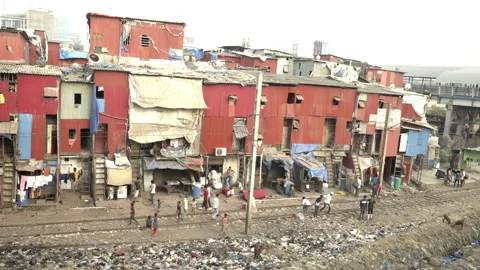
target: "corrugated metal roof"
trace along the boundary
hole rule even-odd
[[[44,67],[28,65],[24,65],[4,64],[0,64],[0,73],[9,74],[23,74],[32,75],[55,76],[61,76],[62,74],[61,70],[59,67],[53,66],[46,66]]]
[[[403,93],[381,85],[369,83],[358,83],[357,81],[356,86],[358,87],[358,91],[361,93],[366,93],[387,95],[396,96],[403,96]]]
[[[325,86],[347,88],[356,89],[357,87],[353,85],[344,83],[329,77],[304,77],[287,75],[277,74],[264,73],[263,77],[263,81],[265,84],[276,85],[310,85]],[[259,72],[255,72],[256,75]],[[244,72],[249,72],[248,70]]]
[[[30,38],[26,32],[26,31],[15,28],[3,27],[1,29],[0,27],[0,32],[11,33],[16,33],[20,34],[24,37],[26,41],[30,41]]]
[[[124,17],[116,16],[112,16],[103,14],[95,13],[87,13],[86,18],[87,16],[88,24],[89,22],[90,17],[98,17],[113,18],[130,20],[143,21],[149,22],[166,23],[172,24],[187,25],[183,22],[175,22],[158,20],[141,18]]]
[[[237,139],[241,139],[249,136],[250,135],[246,126],[244,125],[234,125],[233,127],[235,136]]]
[[[79,71],[75,72],[64,72],[62,78],[62,82],[82,83],[90,83],[92,82],[92,78],[91,73],[84,71]]]

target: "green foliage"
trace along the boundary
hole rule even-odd
[[[451,151],[446,150],[442,149],[440,149],[439,156],[441,165],[442,164],[449,163],[451,158]]]
[[[428,108],[427,107],[426,114],[427,115],[441,117],[445,117],[446,115],[447,109],[442,107],[433,106]]]

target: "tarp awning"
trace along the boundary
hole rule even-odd
[[[246,126],[244,125],[234,125],[233,128],[236,139],[241,139],[246,137],[250,135]]]
[[[340,97],[334,97],[333,99],[338,102],[342,100],[341,99]]]
[[[304,98],[302,94],[296,94],[296,99],[302,101],[304,100]]]
[[[198,79],[193,79],[175,78],[159,76],[133,75],[129,75],[130,97],[130,101],[144,108],[152,108],[157,107],[173,109],[203,109],[208,108],[203,98],[202,85],[202,80]]]
[[[156,160],[150,157],[144,157],[144,163],[147,170],[163,169],[182,170],[186,170],[188,169],[203,172],[203,158],[195,158],[191,157],[185,158],[181,158],[174,160]]]
[[[133,168],[129,167],[124,169],[116,168],[118,169],[111,168],[107,168],[107,185],[116,186],[132,185],[132,169]]]
[[[269,169],[273,168],[272,167],[272,164],[276,164],[282,167],[286,170],[290,170],[293,166],[294,162],[292,158],[282,153],[278,153],[276,154],[268,154],[263,156],[263,162],[265,166]]]
[[[327,171],[323,164],[314,158],[306,156],[295,156],[294,159],[294,163],[297,165],[302,167],[307,170],[309,177],[314,178],[312,177],[320,178],[324,180],[328,180]]]
[[[358,157],[358,161],[361,172],[362,171],[371,167],[376,167],[377,163],[373,158],[369,157]]]
[[[15,166],[17,171],[34,172],[39,170],[43,170],[43,160],[39,160],[31,159],[29,160],[17,160]]]
[[[363,101],[359,101],[358,106],[360,108],[365,108],[365,102]]]
[[[158,124],[149,124],[131,123],[128,133],[129,138],[141,144],[151,143],[171,139],[185,138],[188,143],[193,143],[198,133],[197,130],[193,130],[186,128],[174,127],[166,126]]]

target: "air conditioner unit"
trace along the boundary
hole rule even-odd
[[[215,148],[215,156],[226,156],[227,152],[227,149],[225,148]]]

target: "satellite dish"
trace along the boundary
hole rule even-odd
[[[404,89],[408,91],[409,90],[411,89],[411,84],[407,83],[404,88]]]
[[[321,57],[318,55],[316,57],[315,55],[315,60],[320,60]]]
[[[94,54],[90,54],[89,56],[90,60],[92,60],[94,62],[98,62],[99,60],[99,59],[98,55]]]

